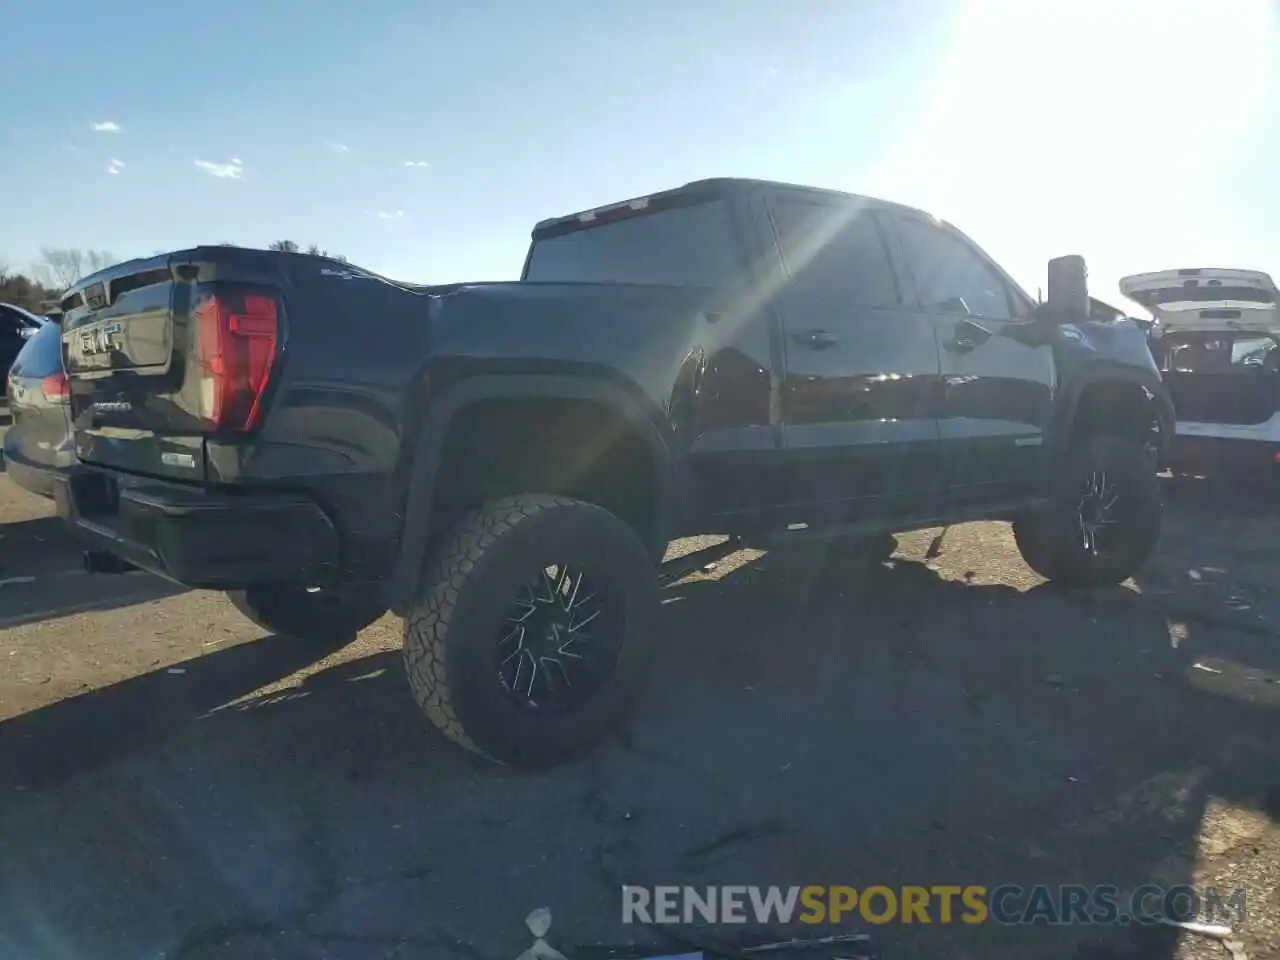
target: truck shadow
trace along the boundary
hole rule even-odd
[[[76,613],[110,610],[182,594],[186,588],[147,574],[134,573],[124,576],[86,576],[81,569],[83,546],[72,535],[66,523],[54,515],[0,524],[0,581],[9,581],[0,587],[0,630],[39,622]]]
[[[945,577],[921,561],[845,558],[819,548],[780,553],[668,591],[657,669],[629,732],[580,761],[531,773],[487,766],[432,732],[410,697],[398,651],[337,663],[290,688],[252,697],[253,692],[333,651],[276,636],[188,661],[181,677],[155,672],[0,723],[0,875],[0,952],[138,956],[141,944],[175,957],[381,955],[394,948],[444,957],[462,941],[471,956],[513,956],[529,945],[520,921],[536,905],[554,909],[553,945],[630,939],[620,922],[619,884],[1057,884],[1174,885],[1192,880],[1205,813],[1220,801],[1280,816],[1273,713],[1279,693],[1280,656],[1270,636],[1194,623],[1173,642],[1169,616],[1147,595],[983,585]],[[867,928],[895,954],[1000,957],[1174,957],[1176,937],[1170,928],[1009,927],[959,924]],[[492,892],[500,886],[509,909],[495,916]],[[1249,858],[1256,836],[1223,856]],[[792,928],[791,936],[835,932]]]

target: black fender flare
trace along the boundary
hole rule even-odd
[[[402,616],[415,602],[431,533],[429,521],[443,446],[451,421],[468,406],[481,401],[500,399],[555,399],[588,401],[605,405],[622,417],[644,440],[652,455],[655,471],[653,523],[645,542],[659,562],[671,537],[675,459],[658,425],[661,421],[649,405],[620,385],[606,380],[584,376],[548,374],[477,375],[452,384],[428,400],[428,408],[409,452],[411,459],[404,506],[399,555],[388,599],[391,610]]]
[[[1100,360],[1091,363],[1063,384],[1055,412],[1046,431],[1047,464],[1051,471],[1069,444],[1076,421],[1079,404],[1086,389],[1099,383],[1130,383],[1142,387],[1151,394],[1151,403],[1160,427],[1159,460],[1162,465],[1175,430],[1176,421],[1173,403],[1157,372],[1114,361]]]

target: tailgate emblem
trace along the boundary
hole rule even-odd
[[[82,355],[94,355],[108,353],[116,349],[118,345],[116,337],[122,330],[121,324],[115,322],[80,332],[80,346]]]

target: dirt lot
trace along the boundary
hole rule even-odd
[[[387,617],[338,651],[260,632],[215,594],[177,591],[141,574],[93,579],[77,572],[78,554],[45,505],[0,479],[0,958],[514,958],[533,941],[522,920],[533,907],[549,906],[555,919],[546,940],[571,956],[575,945],[662,937],[620,925],[619,884],[810,884],[1194,884],[1247,888],[1247,919],[1240,933],[1249,959],[1280,955],[1280,779],[1277,737],[1280,530],[1264,491],[1223,499],[1191,481],[1167,485],[1170,514],[1160,555],[1131,588],[1070,595],[1045,586],[1021,564],[1005,526],[984,523],[950,529],[936,558],[925,559],[934,531],[900,536],[894,556],[867,566],[821,549],[739,556],[670,589],[659,669],[628,734],[578,764],[533,774],[488,767],[448,745],[430,728],[409,697],[398,652],[399,622]],[[870,927],[884,957],[1012,958],[1229,957],[1222,944],[1161,927],[915,925]]]

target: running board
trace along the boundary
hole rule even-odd
[[[853,537],[871,536],[981,521],[1008,521],[1024,513],[1046,508],[1049,502],[1044,497],[1026,497],[990,503],[960,506],[926,513],[895,515],[831,525],[811,526],[795,524],[784,530],[774,531],[752,539],[750,546],[762,549],[771,549],[797,543],[818,542]]]

